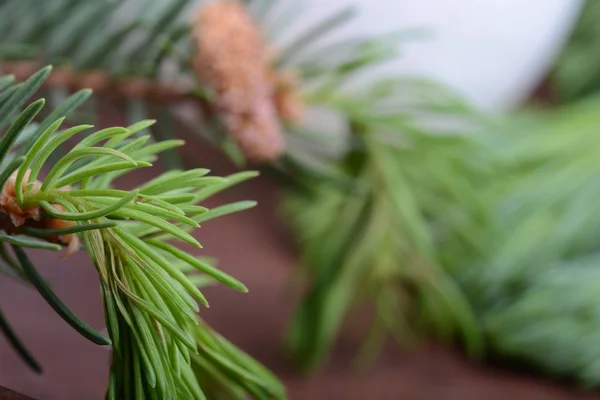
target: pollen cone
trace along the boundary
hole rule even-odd
[[[197,48],[194,60],[194,67],[199,79],[214,93],[215,98],[213,102],[227,130],[247,156],[253,162],[267,162],[278,158],[284,150],[285,144],[274,101],[274,87],[270,76],[268,54],[260,29],[242,5],[231,0],[213,3],[201,8],[194,21],[193,34]]]

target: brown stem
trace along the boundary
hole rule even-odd
[[[44,85],[51,88],[65,88],[72,92],[89,87],[97,93],[127,99],[141,99],[157,103],[170,103],[187,100],[196,100],[197,96],[188,91],[177,88],[172,85],[167,85],[142,77],[128,77],[117,79],[105,71],[96,69],[79,71],[66,67],[60,67],[54,69]],[[42,67],[43,63],[31,60],[21,61],[0,61],[0,70],[6,74],[13,74],[18,81],[25,80]]]

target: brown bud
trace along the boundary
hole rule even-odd
[[[4,231],[17,234],[20,233],[20,227],[26,224],[45,229],[61,229],[75,226],[77,222],[63,220],[52,218],[42,218],[42,213],[39,205],[35,205],[25,208],[21,208],[16,199],[16,182],[18,171],[15,171],[9,178],[0,192],[0,213],[9,216],[10,224],[1,227]],[[51,242],[56,242],[69,245],[65,257],[67,257],[79,249],[79,240],[76,234],[68,234],[47,238]],[[27,186],[31,170],[27,170],[24,176],[22,187],[24,191]],[[39,190],[42,184],[39,180],[32,182],[30,190]],[[61,205],[55,204],[53,206],[61,211],[66,211]],[[71,190],[70,185],[59,190],[67,191]]]
[[[228,132],[251,160],[258,162],[270,161],[279,157],[284,150],[285,145],[282,131],[277,116],[273,99],[274,90],[269,74],[269,62],[265,44],[259,27],[240,3],[232,1],[223,1],[213,3],[201,8],[195,19],[193,30],[193,34],[197,48],[194,65],[198,79],[215,94],[213,105],[223,121]]]

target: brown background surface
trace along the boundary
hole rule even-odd
[[[349,365],[360,335],[358,330],[348,329],[336,350],[332,362],[322,372],[311,378],[301,378],[286,361],[281,352],[281,338],[292,304],[285,285],[295,265],[295,252],[290,235],[275,214],[278,196],[277,186],[265,176],[230,191],[216,202],[247,199],[259,199],[259,207],[250,211],[207,223],[195,235],[204,245],[204,254],[218,257],[222,268],[246,283],[250,290],[248,294],[235,293],[224,288],[209,289],[206,293],[212,307],[202,315],[221,333],[276,371],[286,383],[292,400],[349,399],[413,399],[436,400],[469,399],[600,399],[597,393],[586,393],[536,377],[523,375],[489,366],[473,365],[458,352],[430,344],[413,351],[401,351],[393,347],[388,348],[370,371],[361,375],[352,372]],[[8,346],[4,338],[0,338],[0,384],[41,400],[94,400],[103,398],[109,364],[109,352],[90,343],[65,324],[34,291],[0,276],[0,304],[15,328],[44,367],[45,373],[39,377],[31,373]],[[33,256],[43,273],[51,281],[56,292],[74,312],[96,328],[103,328],[103,317],[96,273],[82,252],[63,262],[57,255],[37,252]],[[197,150],[190,144],[184,151],[188,166],[210,166],[219,174],[229,172],[233,169],[206,149]],[[153,172],[147,171],[127,181],[123,186],[131,186]]]

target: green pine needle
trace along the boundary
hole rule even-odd
[[[11,244],[17,258],[20,263],[23,270],[29,281],[33,284],[48,303],[63,319],[83,336],[92,342],[99,345],[111,345],[110,339],[101,334],[83,322],[70,311],[58,298],[54,293],[46,284],[29,259],[21,247]]]
[[[0,329],[11,345],[19,355],[24,362],[34,371],[39,374],[43,373],[40,365],[30,353],[18,337],[1,311],[0,312]]]

